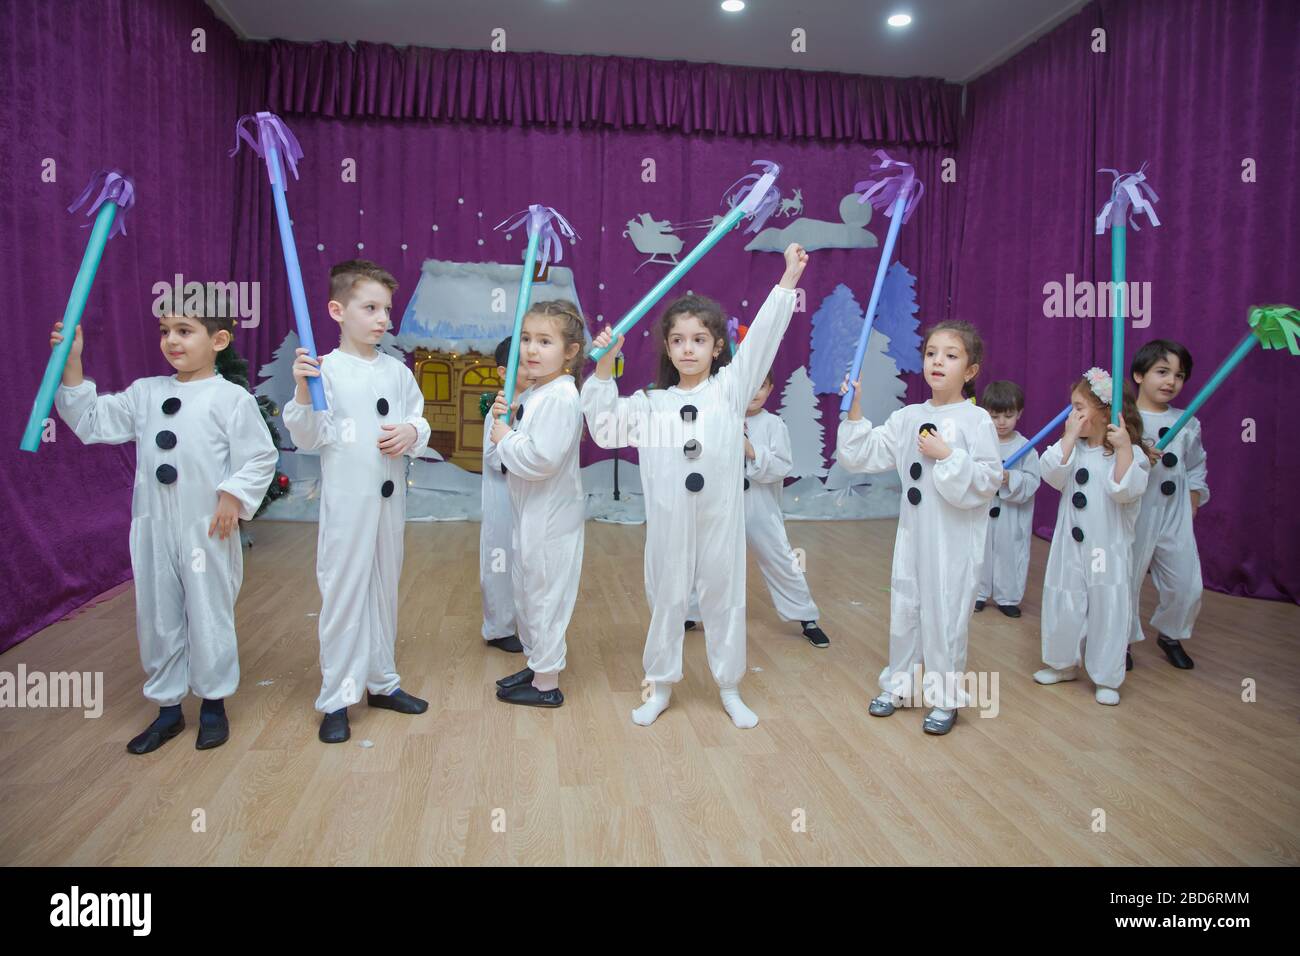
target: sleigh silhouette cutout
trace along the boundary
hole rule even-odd
[[[640,213],[638,217],[627,222],[627,227],[622,234],[624,238],[630,238],[637,251],[647,257],[633,270],[634,274],[646,265],[653,263],[672,265],[678,264],[678,255],[684,247],[684,240],[674,231],[680,229],[711,229],[724,218],[716,215],[705,219],[679,223],[673,223],[667,220],[655,220],[650,213]]]

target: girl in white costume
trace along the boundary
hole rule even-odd
[[[253,518],[274,475],[278,455],[253,395],[216,372],[219,356],[229,348],[234,321],[167,315],[160,317],[161,349],[177,374],[136,380],[124,392],[100,396],[81,370],[83,330],[79,324],[55,403],[59,414],[84,443],[136,443],[136,471],[130,531],[130,551],[136,596],[137,632],[142,666],[147,673],[144,696],[159,705],[159,717],[127,745],[128,752],[141,755],[155,750],[186,728],[180,704],[191,691],[203,699],[196,749],[210,749],[225,743],[230,733],[223,700],[237,689],[239,673],[234,607],[244,571],[238,521]],[[55,324],[50,345],[61,343],[62,322]]]
[[[785,249],[785,274],[766,300],[733,358],[728,349],[726,320],[716,302],[691,294],[670,304],[659,325],[664,348],[657,388],[620,398],[611,375],[622,338],[613,343],[582,390],[582,406],[592,438],[603,448],[638,447],[647,518],[645,562],[646,593],[652,614],[643,660],[651,697],[631,715],[635,723],[648,726],[669,706],[672,685],[682,679],[683,628],[693,587],[698,589],[710,667],[726,710],[736,727],[752,728],[759,720],[739,696],[738,685],[745,673],[745,539],[743,495],[743,423],[746,409],[770,367],[795,306],[795,289],[807,262],[807,253],[796,243]],[[607,328],[594,340],[597,347],[611,346],[611,331]]]
[[[579,471],[579,447],[582,431],[582,410],[575,380],[585,335],[585,323],[573,303],[557,300],[530,304],[521,332],[519,363],[532,383],[527,394],[527,412],[512,429],[499,419],[507,412],[503,392],[494,405],[491,439],[506,470],[513,521],[511,575],[518,633],[528,664],[523,670],[497,681],[497,698],[507,703],[552,708],[564,704],[558,676],[566,665],[566,633],[577,597],[584,550],[585,495]]]
[[[755,557],[776,611],[783,621],[800,621],[804,637],[815,647],[823,649],[829,646],[829,638],[817,624],[819,611],[810,594],[801,559],[792,549],[786,532],[782,507],[783,482],[794,467],[788,428],[781,418],[766,411],[764,405],[774,386],[769,373],[747,408],[744,426],[745,454],[743,488],[746,540]],[[686,630],[691,630],[700,616],[698,598],[693,593]]]
[[[1176,668],[1191,669],[1194,665],[1183,644],[1190,638],[1200,608],[1203,585],[1193,521],[1200,507],[1207,503],[1210,495],[1206,477],[1206,457],[1199,420],[1193,416],[1155,461],[1135,530],[1132,643],[1143,640],[1140,611],[1140,594],[1143,581],[1149,569],[1158,595],[1158,604],[1149,622],[1158,631],[1157,644]],[[1137,405],[1142,418],[1144,440],[1153,446],[1182,414],[1171,406],[1191,373],[1193,360],[1185,346],[1168,340],[1156,340],[1140,348],[1131,365],[1131,375],[1139,390]]]
[[[504,651],[515,653],[522,652],[516,620],[511,571],[513,523],[506,471],[491,436],[495,419],[490,410],[484,421],[481,480],[481,517],[479,546],[481,595],[483,615],[481,634],[485,643]],[[516,378],[516,407],[513,413],[519,418],[523,413],[523,402],[529,382],[525,363],[520,363]],[[495,349],[498,377],[504,382],[511,338],[507,337]]]
[[[963,687],[969,623],[984,555],[989,503],[1001,484],[1002,472],[994,426],[986,411],[965,398],[982,362],[982,341],[974,327],[964,322],[941,322],[926,333],[923,349],[925,378],[932,391],[931,400],[895,411],[880,428],[861,416],[859,383],[853,383],[855,399],[838,432],[838,461],[850,472],[881,472],[896,469],[905,489],[894,550],[891,589],[889,663],[880,675],[881,694],[870,702],[869,713],[882,717],[915,700],[922,682],[925,702],[932,708],[922,723],[924,732],[939,735],[950,732],[959,708],[971,702]],[[923,663],[924,682],[918,680]]]
[[[1111,424],[1112,380],[1106,371],[1093,367],[1071,389],[1072,408],[1062,439],[1045,450],[1040,461],[1043,480],[1062,493],[1044,580],[1041,627],[1044,668],[1032,675],[1040,685],[1075,680],[1081,662],[1095,685],[1095,698],[1099,704],[1116,705],[1125,673],[1125,656],[1132,615],[1131,590],[1133,532],[1148,479],[1149,461],[1143,449],[1135,404],[1125,395],[1120,425]]]
[[[407,457],[416,457],[427,445],[431,430],[424,416],[424,398],[409,367],[375,348],[390,325],[392,291],[398,286],[390,274],[369,261],[355,260],[337,264],[331,271],[329,313],[340,325],[340,347],[318,361],[300,347],[294,367],[295,399],[284,406],[283,418],[299,451],[320,451],[321,487],[316,575],[322,599],[319,623],[322,687],[314,706],[323,716],[318,738],[324,743],[340,743],[350,738],[347,707],[360,701],[363,686],[370,706],[410,714],[424,713],[428,703],[401,690],[395,662],[398,587],[403,563]],[[315,412],[310,402],[306,380],[319,376],[323,382],[328,409]]]
[[[1009,617],[1021,617],[1019,605],[1025,593],[1030,552],[1035,494],[1040,484],[1039,460],[1037,452],[1031,449],[1009,468],[1004,469],[1001,486],[990,508],[984,562],[974,611],[982,611],[987,599],[991,596],[999,611]],[[984,390],[981,403],[992,419],[999,439],[998,454],[1003,461],[1021,449],[1027,441],[1015,428],[1024,410],[1024,393],[1016,383],[1003,380],[990,383]]]

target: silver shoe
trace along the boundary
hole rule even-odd
[[[923,729],[925,733],[933,735],[945,735],[950,732],[957,719],[958,711],[954,709],[946,719],[935,717],[933,709],[923,720]]]
[[[880,697],[872,699],[869,705],[869,714],[876,717],[886,717],[892,715],[897,708],[890,700]]]

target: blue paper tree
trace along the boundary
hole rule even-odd
[[[915,278],[901,262],[895,262],[888,270],[882,287],[877,316],[873,327],[889,337],[889,345],[887,353],[893,360],[900,373],[918,373],[922,371],[920,351],[921,339],[918,333],[919,321],[915,316],[918,310],[915,291]]]
[[[816,394],[837,394],[851,362],[864,319],[863,310],[847,285],[841,283],[824,299],[811,318],[811,334],[809,372]]]

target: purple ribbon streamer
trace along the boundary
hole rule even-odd
[[[1153,205],[1158,200],[1158,196],[1146,180],[1145,173],[1147,166],[1145,162],[1137,172],[1121,174],[1115,169],[1103,168],[1098,173],[1111,173],[1114,177],[1111,194],[1096,218],[1095,233],[1101,236],[1109,227],[1127,222],[1136,231],[1140,231],[1136,218],[1136,214],[1145,214],[1153,227],[1161,226]]]
[[[857,202],[862,203],[870,202],[875,210],[884,212],[886,216],[892,215],[893,206],[899,195],[906,190],[909,196],[903,211],[902,223],[909,221],[924,192],[924,185],[916,176],[914,167],[909,163],[891,158],[884,149],[876,149],[869,175],[873,177],[854,184],[854,192],[861,192]]]
[[[271,182],[276,182],[276,173],[280,174],[278,182],[285,185],[284,162],[287,161],[294,176],[298,180],[296,162],[304,156],[300,145],[292,133],[279,117],[269,111],[243,115],[237,122],[236,129],[237,134],[236,143],[227,155],[234,157],[240,148],[240,140],[246,141],[256,154],[266,160],[268,146],[274,146],[280,162],[278,170],[270,170]],[[258,135],[255,139],[247,127],[249,122],[256,123]]]
[[[537,271],[543,271],[549,263],[562,261],[563,249],[561,235],[571,241],[580,238],[565,217],[552,207],[532,203],[526,210],[508,217],[495,227],[494,231],[504,229],[510,231],[526,223],[529,236],[539,233]]]
[[[780,166],[774,162],[763,160],[756,160],[751,165],[762,167],[762,172],[751,172],[740,178],[725,190],[721,203],[733,207],[745,200],[763,176],[769,173],[779,176]],[[780,191],[773,183],[756,205],[754,210],[750,215],[750,224],[744,232],[758,233],[773,213],[778,209],[781,199]]]
[[[135,203],[134,186],[132,180],[116,168],[99,170],[93,174],[90,180],[78,198],[68,207],[67,212],[72,213],[85,204],[98,187],[98,195],[87,211],[86,216],[93,216],[104,202],[111,201],[120,207],[107,238],[111,238],[118,233],[126,235],[125,216]]]

